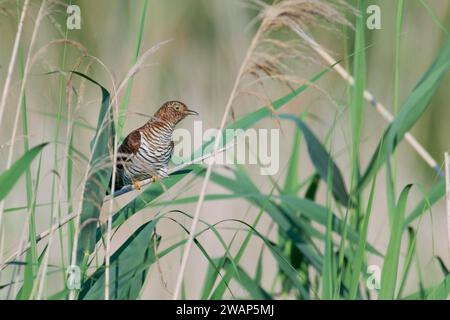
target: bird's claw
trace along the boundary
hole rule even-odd
[[[155,175],[156,176],[152,176],[151,179],[152,183],[154,183],[158,181],[158,177]]]
[[[133,188],[136,190],[141,190],[141,185],[139,180],[137,180],[133,182]]]

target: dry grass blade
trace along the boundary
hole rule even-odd
[[[10,146],[7,161],[6,167],[8,168],[12,165],[12,160],[14,147],[14,143],[16,136],[19,124],[20,112],[21,108],[20,107],[24,98],[24,93],[31,64],[31,56],[35,41],[38,33],[39,27],[45,14],[46,0],[43,0],[40,7],[35,24],[31,38],[28,54],[26,58],[24,70],[24,76],[22,80],[19,96],[19,99],[17,104],[13,130],[10,142]],[[38,295],[38,300],[42,294],[43,286],[43,282],[45,278],[46,269],[46,265],[46,263],[41,271],[42,276],[39,288]],[[3,202],[0,206],[0,216],[3,212]],[[48,257],[49,253],[47,251],[46,256],[46,261],[48,261]]]
[[[173,299],[178,299],[180,293],[185,271],[194,239],[194,235],[196,232],[198,222],[200,218],[200,212],[205,198],[206,190],[212,171],[213,162],[210,162],[207,166],[207,170],[201,188],[198,202],[197,203],[188,239],[183,253],[183,257],[174,292]],[[261,33],[261,29],[259,29],[252,41],[243,63],[242,64],[227,103],[221,122],[219,129],[215,137],[215,141],[213,151],[215,154],[219,148],[220,141],[219,138],[221,135],[233,102],[237,94],[238,86],[243,75],[248,61],[249,61],[252,53],[258,42]]]
[[[13,48],[9,65],[5,82],[0,103],[0,124],[1,124],[4,111],[6,107],[6,103],[7,97],[9,93],[9,89],[14,68],[18,52],[19,45],[23,27],[24,22],[28,8],[29,0],[25,0],[22,10],[16,35]],[[4,200],[0,204],[0,234],[2,234],[2,220],[4,205]],[[0,261],[2,260],[2,256],[0,254]]]
[[[109,300],[110,266],[111,247],[112,227],[113,203],[113,199],[112,196],[109,202],[108,216],[107,223],[107,233],[105,253],[105,292],[104,294],[105,300]],[[113,158],[112,162],[113,168],[115,168],[117,159],[118,147],[118,136],[117,131],[115,131],[113,141]],[[118,119],[119,110],[119,106],[116,93],[117,89],[115,84],[113,80],[113,87],[114,97],[113,101],[114,105],[113,112],[113,118]],[[116,170],[112,170],[112,177],[111,184],[112,188],[111,193],[114,194],[114,190],[116,178]]]
[[[19,45],[26,13],[28,8],[29,0],[25,0],[22,10],[17,31],[13,48],[9,65],[6,78],[5,84],[3,90],[2,96],[0,102],[0,122],[1,124],[4,111],[5,107],[10,85],[13,72],[18,52]]]
[[[160,48],[173,40],[170,39],[168,40],[162,41],[158,43],[143,53],[135,64],[130,68],[125,77],[119,85],[117,90],[117,94],[118,94],[122,91],[124,87],[130,80],[144,65],[144,63],[148,58],[150,56],[160,49]]]

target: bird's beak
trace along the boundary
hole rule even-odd
[[[195,111],[187,109],[185,113],[188,115],[200,115]]]

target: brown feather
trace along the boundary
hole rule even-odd
[[[127,160],[128,156],[132,154],[136,154],[136,153],[139,149],[141,142],[141,135],[139,129],[132,131],[124,140],[118,149],[117,167],[122,168],[122,163]]]

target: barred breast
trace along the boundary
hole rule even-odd
[[[140,131],[140,146],[136,153],[131,156],[125,167],[126,182],[131,183],[136,180],[142,180],[151,178],[153,176],[158,176],[159,178],[163,178],[167,177],[168,164],[170,160],[173,150],[173,144],[171,140],[172,129],[169,126],[162,123],[157,125],[155,123],[150,127],[143,127]]]

